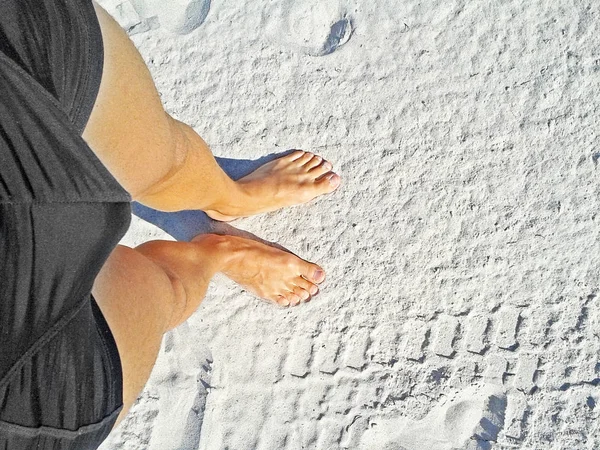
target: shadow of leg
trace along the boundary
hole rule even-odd
[[[153,209],[136,202],[132,206],[133,214],[161,229],[179,241],[189,241],[194,237],[200,234],[212,233],[237,236],[255,240],[264,243],[268,243],[251,234],[237,229],[225,223],[216,221],[208,217],[202,210],[189,210],[174,212],[164,212]],[[236,180],[252,172],[265,163],[290,153],[292,150],[276,154],[271,154],[256,160],[240,160],[225,158],[216,158],[219,165],[232,179]]]

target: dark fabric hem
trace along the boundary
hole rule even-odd
[[[27,427],[0,420],[0,431],[4,430],[12,434],[27,437],[49,436],[57,439],[79,437],[86,434],[103,431],[110,422],[116,422],[117,418],[120,413],[122,408],[118,408],[100,421],[96,423],[83,426],[75,430],[57,429],[57,428],[42,426],[34,428],[30,427]]]
[[[111,368],[112,379],[114,383],[111,390],[110,394],[112,398],[110,399],[113,404],[117,404],[122,406],[123,400],[123,378],[122,365],[117,345],[111,330],[106,320],[95,299],[92,294],[91,299],[92,310],[100,337]]]
[[[33,343],[33,345],[25,352],[24,352],[3,377],[0,381],[0,389],[3,389],[8,384],[9,384],[12,378],[26,362],[40,351],[51,341],[58,336],[60,332],[74,320],[83,309],[86,302],[82,302],[67,314],[66,314]]]

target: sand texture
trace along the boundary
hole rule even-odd
[[[319,295],[308,304],[286,310],[258,300],[223,277],[215,277],[198,312],[183,326],[166,336],[155,372],[132,412],[102,448],[106,450],[236,450],[363,449],[377,450],[514,449],[600,449],[600,180],[600,2],[570,0],[398,1],[287,0],[137,1],[101,1],[128,31],[147,63],[169,113],[193,126],[208,143],[227,171],[237,178],[257,166],[260,158],[297,148],[315,151],[331,161],[344,180],[337,192],[310,204],[222,225],[210,220],[201,212],[162,214],[136,205],[133,226],[123,242],[133,245],[155,238],[188,239],[200,231],[248,232],[323,265],[328,277]]]

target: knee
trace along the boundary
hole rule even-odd
[[[156,209],[165,209],[162,204],[167,194],[178,181],[183,168],[185,167],[189,156],[191,147],[188,128],[185,124],[167,115],[167,123],[162,132],[160,138],[160,152],[161,158],[165,159],[167,163],[162,165],[159,176],[157,176],[145,190],[137,195],[135,200],[152,207]]]
[[[181,255],[177,250],[179,246],[175,243],[168,241],[155,241],[145,242],[133,250],[146,258],[146,264],[153,269],[146,270],[146,274],[153,277],[153,282],[155,286],[155,296],[153,296],[153,307],[158,309],[162,317],[164,332],[168,331],[183,322],[188,302],[188,294],[185,284],[178,273],[177,266]]]

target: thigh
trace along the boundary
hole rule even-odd
[[[104,52],[104,64],[99,91],[92,111],[83,134],[84,138],[99,158],[121,184],[135,199],[168,175],[178,161],[177,145],[174,121],[164,110],[150,73],[141,56],[125,32],[111,16],[98,5],[94,5],[102,33]]]
[[[118,348],[123,374],[123,411],[119,417],[119,421],[123,418],[143,388],[149,377],[160,348],[162,337],[168,327],[172,314],[173,295],[171,280],[160,267],[134,249],[119,245],[113,251],[94,282],[93,294],[109,326]]]

